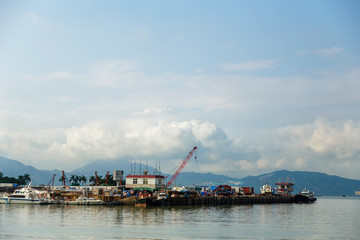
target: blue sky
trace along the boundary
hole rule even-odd
[[[163,171],[170,171],[195,145],[199,147],[199,162],[189,162],[186,171],[210,172],[237,177],[258,174],[280,169],[319,171],[357,179],[360,168],[360,53],[360,3],[356,1],[225,1],[0,1],[0,155],[18,160],[41,169],[60,169],[71,170],[97,159],[129,159],[153,162],[161,160]]]

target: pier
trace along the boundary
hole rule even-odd
[[[285,203],[294,203],[295,201],[294,196],[228,196],[224,197],[218,196],[208,196],[204,197],[200,197],[196,198],[190,197],[181,197],[169,198],[171,206],[192,205],[196,206],[197,205],[234,205],[257,204],[262,204]]]

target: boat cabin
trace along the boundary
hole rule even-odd
[[[274,184],[278,186],[276,190],[277,194],[286,195],[292,194],[291,193],[295,190],[293,189],[294,183],[288,181],[284,182],[286,181],[281,181],[281,182]]]

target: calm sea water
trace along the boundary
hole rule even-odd
[[[192,207],[175,207],[141,208],[118,206],[77,206],[51,205],[43,206],[21,205],[12,205],[0,204],[0,239],[360,239],[360,197],[330,198],[323,197],[313,204],[276,204]]]

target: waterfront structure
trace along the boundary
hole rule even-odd
[[[289,181],[289,179],[285,181],[279,181],[281,182],[274,184],[278,186],[276,190],[277,195],[278,194],[285,195],[289,195],[295,190],[293,189],[294,183]]]
[[[123,181],[123,171],[121,170],[114,170],[113,173],[113,181],[117,182],[116,183],[117,188],[118,187],[120,186],[122,181]]]
[[[130,175],[126,176],[126,181],[125,188],[130,189],[135,189],[133,190],[140,189],[149,189],[147,190],[161,189],[165,187],[165,177],[162,175],[148,175],[148,171],[144,171],[142,175]]]

